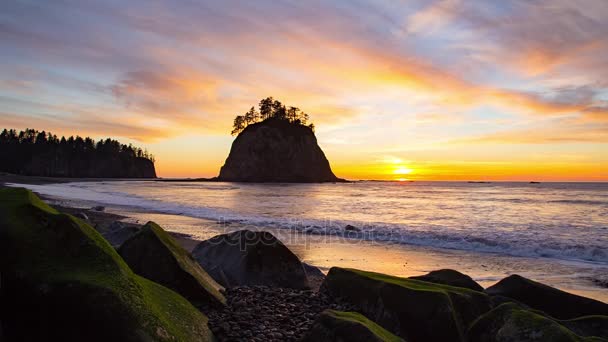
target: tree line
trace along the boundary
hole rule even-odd
[[[96,141],[89,137],[72,136],[60,138],[56,135],[49,132],[32,129],[17,132],[13,129],[4,129],[0,134],[0,171],[19,174],[47,176],[86,177],[127,177],[141,173],[136,169],[141,168],[142,161],[149,161],[153,165],[156,158],[146,150],[132,145],[122,144],[118,141],[109,138]],[[97,168],[105,169],[105,171],[95,170]]]
[[[295,124],[306,125],[314,131],[314,123],[307,124],[310,116],[296,107],[283,105],[280,101],[276,100],[272,97],[268,97],[259,101],[259,110],[252,106],[249,111],[242,115],[237,115],[234,120],[233,125],[232,135],[236,135],[245,129],[248,125],[273,118],[274,119],[285,120]]]

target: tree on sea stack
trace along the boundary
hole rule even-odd
[[[315,136],[313,123],[308,124],[309,115],[295,106],[287,106],[272,97],[268,97],[259,101],[259,112],[253,106],[244,114],[235,117],[231,134],[237,136],[232,145],[230,153],[217,179],[221,181],[252,182],[295,182],[306,183],[329,182],[339,182],[344,181],[334,175],[327,159],[318,144]]]
[[[237,135],[245,129],[249,125],[272,118],[281,120],[285,120],[289,122],[306,126],[306,124],[309,119],[309,115],[298,108],[291,106],[287,107],[280,102],[272,97],[268,97],[261,100],[259,104],[259,112],[253,107],[243,115],[237,115],[233,122],[233,129],[231,133],[233,135]],[[314,128],[314,126],[311,122],[307,127]]]

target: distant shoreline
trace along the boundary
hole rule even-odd
[[[15,183],[39,185],[61,183],[84,182],[103,182],[126,181],[163,182],[220,182],[217,177],[207,178],[113,178],[79,178],[29,176],[4,173],[0,173],[0,185],[7,183]],[[388,180],[360,179],[362,180],[348,180],[344,183],[372,182],[385,183],[417,183],[438,182],[461,183],[485,185],[490,184],[513,183],[517,183],[535,185],[563,183],[608,183],[608,181],[514,181],[503,180],[495,181],[459,180],[410,180],[406,181]],[[287,183],[290,184],[323,184],[321,183]],[[272,184],[270,183],[249,183],[245,182],[242,184]],[[235,183],[243,183],[241,182],[232,182]]]

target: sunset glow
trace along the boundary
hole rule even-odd
[[[399,175],[406,175],[412,173],[413,170],[409,168],[402,166],[398,168],[392,173]]]
[[[114,138],[146,148],[154,154],[159,177],[215,177],[230,150],[232,118],[268,95],[306,110],[316,127],[316,136],[337,176],[347,179],[608,181],[608,13],[608,4],[603,0],[570,1],[498,2],[449,0],[394,2],[296,2],[286,1],[188,2],[177,6],[172,2],[139,2],[3,2],[0,6],[0,55],[0,128],[34,128],[59,134]]]

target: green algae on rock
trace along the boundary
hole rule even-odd
[[[165,286],[179,293],[196,305],[224,306],[226,300],[220,292],[223,288],[210,277],[207,273],[193,258],[190,253],[180,246],[170,235],[154,222],[148,222],[142,229],[122,244],[118,251],[125,261],[135,273]]]
[[[483,287],[476,282],[469,276],[455,270],[449,269],[443,269],[439,270],[433,271],[424,275],[418,276],[409,277],[410,279],[414,279],[440,284],[448,285],[458,287],[466,288],[477,291],[484,291]]]
[[[29,190],[17,189],[0,189],[0,270],[2,277],[0,316],[3,324],[5,338],[22,340],[153,341],[212,341],[213,337],[207,326],[207,318],[180,295],[160,285],[134,274],[114,249],[91,227],[84,222],[72,216],[60,213],[43,202]]]
[[[361,342],[398,342],[404,340],[394,335],[361,314],[356,312],[347,312],[331,310],[326,310],[319,315],[308,334],[303,338],[302,342],[329,342],[338,341]]]
[[[527,310],[516,304],[512,303],[505,303],[492,310],[481,317],[473,323],[468,333],[469,340],[472,342],[489,342],[493,341],[514,342],[537,341],[568,342],[579,342],[604,341],[599,337],[582,337],[550,318],[545,316],[540,313]]]
[[[468,289],[404,278],[395,277],[377,273],[334,267],[329,272],[322,286],[322,290],[327,292],[330,296],[341,299],[360,308],[361,312],[367,317],[393,333],[409,341],[464,341],[467,327],[477,318],[491,309],[490,297],[482,293]]]
[[[514,299],[534,309],[540,310],[557,319],[571,319],[583,316],[592,315],[608,315],[608,304],[593,299],[575,295],[517,275],[510,275],[484,291],[491,296],[502,296]]]

